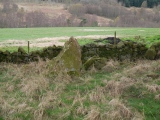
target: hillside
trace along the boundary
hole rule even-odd
[[[73,15],[66,9],[66,5],[64,4],[57,3],[49,4],[45,3],[47,4],[43,3],[42,4],[28,3],[18,3],[17,5],[21,8],[22,8],[26,11],[28,12],[39,11],[44,13],[50,17],[51,18],[57,18],[59,16],[65,16],[66,19],[68,19]],[[85,15],[91,18],[94,18],[95,17],[98,24],[98,26],[109,26],[109,22],[114,21],[111,19],[95,15],[87,14]],[[81,20],[81,18],[80,20],[77,16],[76,20],[80,22]]]
[[[0,27],[3,28],[10,27],[8,28],[27,27],[81,27],[89,27],[87,26],[93,27],[100,26],[121,27],[160,27],[160,15],[159,6],[152,8],[143,8],[145,7],[139,8],[133,7],[127,8],[115,2],[110,2],[106,3],[101,2],[93,3],[95,2],[87,3],[83,3],[83,2],[67,4],[66,3],[44,2],[37,3],[33,2],[1,2],[0,17]]]

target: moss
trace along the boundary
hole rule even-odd
[[[26,51],[21,47],[19,47],[18,49],[18,53],[19,52],[22,54],[26,54]]]
[[[71,37],[69,41],[66,42],[63,49],[57,57],[50,63],[52,67],[52,70],[56,72],[57,73],[61,71],[65,71],[66,72],[70,75],[75,76],[79,76],[80,74],[80,69],[82,64],[81,59],[81,52],[80,47],[77,41],[72,37]]]
[[[117,45],[118,50],[119,49],[125,46],[124,42],[120,41]]]
[[[106,64],[106,59],[105,58],[101,58],[100,60],[95,61],[94,65],[96,69],[101,70]]]
[[[2,52],[4,51],[0,50],[0,54],[4,53]]]
[[[96,68],[100,70],[103,66],[104,68],[105,63],[105,59],[98,57],[95,56],[90,58],[83,64],[83,68],[86,70],[88,70],[94,63],[95,67]]]
[[[5,52],[2,53],[5,55],[10,55],[10,53],[7,49]]]
[[[157,52],[156,54],[156,51],[154,47],[152,47],[148,49],[145,54],[145,58],[147,59],[154,60],[156,56]]]

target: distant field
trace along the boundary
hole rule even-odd
[[[30,44],[31,50],[42,49],[40,48],[54,45],[59,46],[63,46],[65,42],[65,41],[69,39],[69,37],[73,36],[78,39],[79,44],[82,45],[92,42],[94,38],[95,39],[105,38],[107,37],[114,36],[114,32],[116,31],[117,33],[117,37],[121,37],[124,40],[128,40],[126,39],[133,40],[133,41],[137,40],[135,36],[140,36],[140,39],[138,39],[139,42],[143,42],[147,43],[147,46],[149,46],[153,43],[159,41],[160,41],[160,29],[156,28],[124,28],[106,27],[56,27],[52,28],[10,28],[0,29],[0,50],[4,50],[17,51],[19,45],[20,46],[24,46],[24,49],[27,49],[27,41],[30,41]]]
[[[120,28],[102,27],[55,27],[53,28],[14,28],[0,29],[0,41],[13,40],[33,40],[35,39],[48,37],[50,38],[55,37],[59,37],[68,36],[68,37],[72,36],[77,37],[75,36],[80,36],[97,35],[106,35],[106,36],[110,35],[114,35],[115,30],[117,32],[117,36],[121,37],[125,37],[140,36],[144,37],[156,35],[160,35],[160,29],[158,28]]]

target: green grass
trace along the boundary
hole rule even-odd
[[[136,39],[138,38],[132,37],[125,37],[121,39],[123,40],[131,40],[136,42],[140,42],[146,44],[147,46],[148,47],[152,45],[153,43],[160,42],[160,32],[158,35],[148,36],[140,36],[140,38]]]
[[[145,36],[150,36],[159,35],[160,33],[160,29],[156,28],[127,28],[103,27],[55,27],[53,28],[6,28],[0,29],[0,41],[11,40],[34,40],[38,38],[51,37],[57,37],[68,36],[68,37],[72,36],[76,37],[77,36],[97,35],[106,35],[106,36],[110,35],[114,35],[115,30],[117,32],[117,36],[122,37],[127,37],[140,36],[144,37]]]
[[[114,32],[116,31],[117,33],[117,37],[121,37],[124,40],[129,39],[135,41],[136,41],[135,36],[140,36],[141,39],[138,40],[138,42],[143,42],[147,44],[149,47],[153,42],[157,42],[160,41],[160,29],[156,28],[128,28],[102,27],[55,27],[53,28],[4,28],[0,29],[0,42],[3,42],[9,40],[25,40],[34,41],[35,39],[49,37],[47,38],[57,37],[61,37],[68,36],[68,37],[72,36],[76,37],[77,36],[98,35],[106,35],[106,37],[110,36],[114,36]],[[6,50],[13,51],[17,51],[18,47],[4,46],[5,47],[1,47],[0,49],[4,51]],[[93,40],[89,39],[78,39],[79,44],[82,45],[93,42]],[[31,51],[39,49],[41,48],[36,47],[38,48],[33,47],[35,48],[31,48]],[[27,47],[26,47],[23,48],[27,51]],[[63,42],[64,42],[64,40],[60,40]],[[141,40],[144,39],[144,41]],[[26,45],[27,46],[27,42]]]
[[[135,85],[131,86],[127,91],[126,89],[126,93],[128,97],[123,98],[126,100],[128,100],[129,105],[131,106],[140,112],[144,114],[146,120],[159,120],[160,118],[160,113],[159,115],[160,107],[160,102],[159,100],[155,100],[154,97],[156,94],[148,92],[146,88],[142,87],[143,86],[136,84],[138,85]]]
[[[61,37],[68,36],[68,37],[72,36],[76,37],[79,36],[98,35],[106,35],[106,37],[110,36],[114,36],[114,32],[116,31],[117,33],[117,37],[119,37],[123,39],[124,40],[129,39],[135,41],[135,36],[139,36],[146,41],[141,41],[141,39],[137,42],[143,42],[147,44],[149,46],[154,42],[160,41],[160,37],[157,35],[160,35],[160,29],[156,28],[128,28],[102,27],[55,27],[53,28],[1,28],[0,31],[0,42],[4,42],[8,40],[26,40],[33,41],[39,38],[43,38],[48,37],[48,38],[57,37]],[[2,51],[8,50],[12,52],[15,51],[17,51],[18,47],[8,46],[3,46],[5,47],[0,47],[0,50],[4,50]],[[78,39],[79,44],[82,45],[93,42],[93,40],[91,39]],[[32,51],[39,49],[41,49],[37,47],[33,47],[35,48],[31,48],[31,52]],[[26,47],[23,48],[27,51],[27,47]],[[64,42],[64,40],[60,40],[63,42]],[[27,42],[26,45],[27,46]]]

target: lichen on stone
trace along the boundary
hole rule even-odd
[[[60,71],[64,71],[65,72],[69,75],[74,76],[79,76],[80,74],[80,70],[82,65],[81,56],[81,50],[79,45],[76,39],[72,37],[71,37],[65,44],[62,50],[59,55],[50,62],[50,65],[52,69],[52,71],[54,74],[58,74]]]

